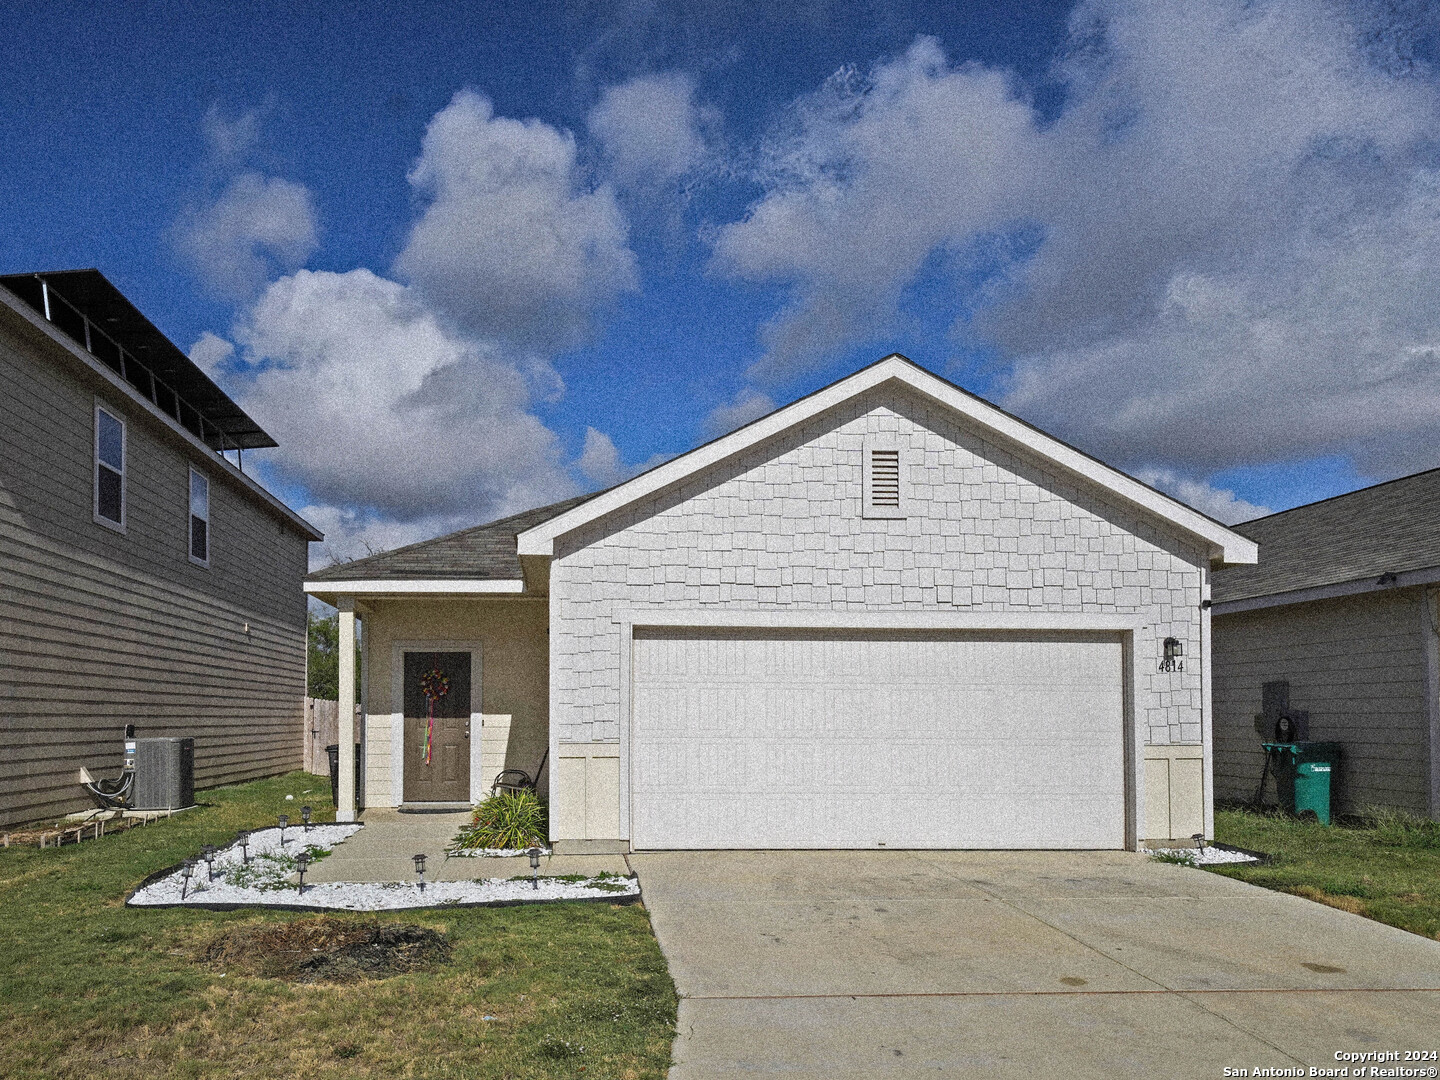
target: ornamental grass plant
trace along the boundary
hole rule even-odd
[[[548,832],[548,816],[545,804],[531,791],[495,793],[476,807],[472,821],[457,837],[455,846],[459,850],[496,849],[519,849],[545,845]]]

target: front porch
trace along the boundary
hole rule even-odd
[[[358,684],[349,664],[339,665],[340,764],[337,821],[356,821],[361,810],[408,809],[462,810],[487,796],[498,773],[515,768],[539,779],[542,796],[548,779],[548,606],[545,597],[465,593],[461,582],[453,595],[399,595],[376,591],[316,593],[339,609],[339,653],[346,657],[360,642],[361,674]],[[354,744],[361,744],[360,790],[355,790]],[[359,731],[351,720],[359,703]]]

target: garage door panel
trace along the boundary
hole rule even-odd
[[[1099,639],[840,634],[830,636],[715,631],[636,636],[632,690],[632,838],[639,847],[859,846],[1119,847],[1123,842],[1123,716],[1119,641]]]

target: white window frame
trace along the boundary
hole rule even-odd
[[[192,465],[188,469],[187,490],[187,554],[191,563],[206,569],[210,568],[213,537],[211,505],[211,485],[209,477]],[[197,558],[194,553],[194,530],[195,520],[199,515],[194,514],[194,487],[197,479],[205,485],[205,515],[201,519],[205,525],[205,559]]]
[[[869,436],[864,439],[862,445],[862,504],[861,517],[871,519],[902,519],[906,517],[910,495],[907,477],[907,447],[903,441],[897,438],[880,436]],[[896,452],[899,468],[899,507],[885,506],[875,506],[873,498],[873,456],[876,451]]]
[[[128,492],[128,426],[123,416],[115,409],[96,399],[94,403],[93,423],[92,476],[92,518],[95,523],[113,531],[123,534],[127,531]],[[120,517],[118,522],[100,514],[100,477],[102,468],[112,472],[116,471],[108,464],[102,462],[100,454],[100,418],[102,413],[119,424],[121,436],[120,467],[118,471],[120,482]]]

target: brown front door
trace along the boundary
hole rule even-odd
[[[467,652],[405,652],[404,657],[404,729],[403,802],[470,802],[470,781],[471,654]],[[432,708],[434,720],[429,739],[429,763],[426,759],[427,729]],[[428,685],[432,692],[443,686],[445,691],[432,702],[425,694]],[[437,671],[444,677],[443,681],[430,674]]]

